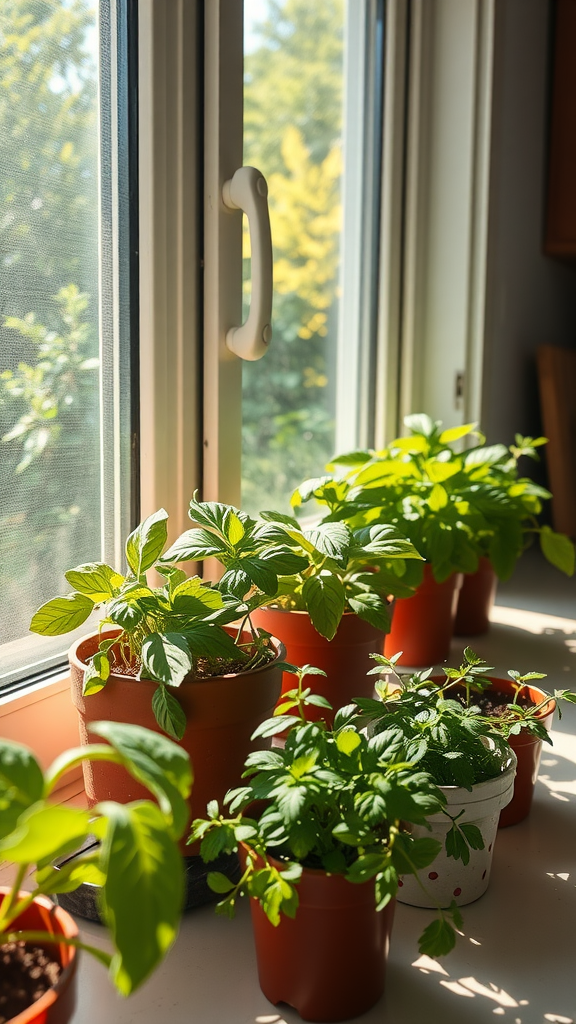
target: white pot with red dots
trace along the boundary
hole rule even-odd
[[[449,907],[453,899],[458,906],[470,903],[482,896],[488,887],[494,846],[500,812],[512,799],[516,769],[516,757],[511,750],[510,766],[496,778],[474,785],[471,791],[453,786],[439,786],[447,799],[445,811],[454,818],[464,811],[457,824],[470,823],[479,827],[484,843],[484,850],[469,849],[470,859],[468,864],[447,856],[445,848],[446,835],[452,826],[450,818],[444,813],[434,814],[427,819],[431,826],[431,831],[422,826],[412,826],[411,830],[414,837],[433,837],[442,843],[442,849],[433,863],[419,872],[420,883],[414,875],[405,875],[400,878],[397,900],[402,903],[420,907]]]

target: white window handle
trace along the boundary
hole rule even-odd
[[[250,235],[251,253],[251,300],[248,318],[242,326],[230,328],[226,336],[226,345],[231,351],[244,360],[254,361],[260,359],[266,352],[272,338],[271,319],[273,284],[271,232],[267,198],[268,190],[266,179],[255,167],[247,166],[238,169],[230,180],[224,183],[222,195],[225,206],[232,210],[240,209],[247,214]]]

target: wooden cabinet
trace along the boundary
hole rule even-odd
[[[553,8],[554,24],[552,86],[548,176],[547,210],[544,249],[548,255],[576,258],[576,0],[556,0]]]

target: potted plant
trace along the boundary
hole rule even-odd
[[[569,539],[538,523],[542,500],[551,495],[528,478],[518,478],[516,467],[519,456],[530,452],[544,440],[517,439],[523,443],[509,450],[503,445],[484,446],[484,438],[472,424],[442,430],[442,423],[420,413],[404,418],[411,435],[395,439],[383,451],[359,451],[336,457],[328,467],[330,475],[303,483],[291,499],[295,508],[312,499],[329,508],[323,522],[346,522],[352,529],[370,523],[391,523],[408,537],[426,561],[423,570],[414,562],[409,567],[417,593],[398,600],[391,632],[386,641],[385,652],[404,651],[400,663],[421,667],[447,659],[458,603],[458,593],[465,575],[476,575],[480,565],[481,579],[488,579],[487,596],[493,591],[493,577],[486,558],[501,580],[509,577],[517,559],[535,533],[539,534],[542,549],[548,560],[569,574],[574,571],[574,547]],[[481,444],[460,454],[455,446],[475,435]]]
[[[73,1015],[76,999],[77,951],[86,950],[108,967],[111,979],[121,995],[128,995],[142,984],[164,957],[176,937],[184,893],[183,866],[177,842],[185,830],[188,818],[187,803],[192,781],[189,757],[174,742],[138,727],[109,722],[94,723],[93,732],[107,742],[71,750],[59,756],[45,774],[28,747],[0,738],[0,857],[14,866],[14,884],[0,891],[0,938],[3,960],[0,984],[0,1011],[2,1019],[35,1024],[65,1024]],[[108,759],[122,764],[155,798],[124,805],[106,802],[89,811],[52,802],[53,789],[62,776],[87,758]],[[80,940],[75,920],[48,898],[48,894],[69,892],[85,881],[100,886],[102,913],[115,947],[113,956]],[[81,847],[89,835],[95,835],[100,842],[90,855],[70,860],[57,871],[54,860]],[[35,867],[31,892],[20,889],[31,868]]]
[[[444,907],[454,900],[460,906],[480,898],[488,886],[494,845],[500,812],[512,799],[517,758],[504,737],[504,729],[494,727],[493,720],[483,715],[470,698],[472,690],[481,686],[485,665],[467,648],[462,666],[458,669],[446,668],[442,680],[431,679],[432,669],[404,678],[395,673],[399,657],[373,656],[378,663],[372,674],[386,673],[387,679],[377,684],[378,700],[356,699],[354,703],[361,711],[355,719],[353,707],[345,709],[346,717],[358,725],[369,725],[375,736],[384,736],[391,743],[416,745],[413,759],[421,770],[428,772],[443,793],[446,803],[441,812],[429,818],[433,835],[442,845],[428,873],[429,887],[427,892],[407,877],[403,878],[398,900],[417,906],[433,906],[432,897]],[[423,834],[415,825],[415,835]]]
[[[277,637],[285,644],[289,662],[296,664],[312,663],[326,672],[326,683],[320,682],[320,692],[335,708],[347,703],[355,693],[373,692],[366,677],[370,653],[382,651],[384,635],[390,627],[392,595],[412,592],[404,581],[410,561],[422,561],[415,549],[392,525],[377,525],[351,529],[344,523],[325,523],[305,530],[291,517],[265,510],[258,521],[233,508],[225,518],[221,510],[228,507],[192,500],[189,514],[196,527],[185,533],[164,558],[176,561],[216,557],[225,569],[217,588],[238,600],[244,600],[250,610],[252,622]],[[329,710],[308,708],[310,718],[330,716]],[[284,674],[283,691],[292,685],[288,675]]]
[[[284,749],[251,752],[246,761],[246,785],[227,794],[228,816],[222,815],[216,801],[208,805],[208,817],[194,821],[190,841],[201,842],[201,853],[209,864],[221,850],[243,849],[243,874],[236,885],[219,872],[209,873],[209,884],[224,897],[215,910],[233,917],[238,896],[250,895],[261,989],[270,1001],[292,1004],[306,1021],[337,1021],[361,1014],[376,1002],[383,991],[387,950],[399,877],[426,868],[436,857],[440,844],[428,837],[418,838],[407,830],[407,823],[424,825],[429,815],[440,810],[445,801],[429,777],[412,764],[413,745],[389,744],[386,737],[367,738],[337,714],[332,732],[323,723],[305,721],[307,695],[301,684],[310,667],[298,671],[298,695],[289,714],[280,714],[258,727],[257,736],[270,736],[289,729]],[[420,951],[434,956],[449,951],[456,941],[453,925],[462,926],[458,909],[453,905],[425,928],[420,939]]]
[[[143,522],[126,540],[127,575],[99,562],[82,565],[64,574],[75,592],[45,603],[34,615],[30,629],[46,635],[60,635],[80,626],[97,606],[104,605],[99,630],[74,643],[69,653],[72,695],[79,717],[81,743],[86,741],[91,721],[105,719],[128,722],[169,734],[180,742],[195,764],[196,780],[191,804],[193,816],[201,812],[210,797],[223,794],[239,780],[252,732],[272,711],[280,691],[283,648],[278,641],[257,631],[250,623],[246,604],[194,576],[189,577],[163,554],[167,537],[167,513],[162,509]],[[85,786],[90,805],[109,798],[125,802],[143,797],[142,786],[120,765],[91,760],[84,763]],[[159,588],[148,582],[148,574],[156,570],[167,580]],[[201,860],[196,856],[197,870],[203,872]],[[240,625],[229,625],[240,618]]]

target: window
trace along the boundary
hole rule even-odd
[[[135,401],[130,389],[130,267],[130,177],[127,84],[128,65],[127,4],[118,0],[51,0],[45,3],[7,0],[0,7],[0,385],[0,622],[1,682],[5,684],[46,671],[63,661],[71,636],[47,638],[27,634],[32,612],[44,601],[69,589],[62,573],[72,565],[101,558],[118,562],[130,518],[132,425]]]

